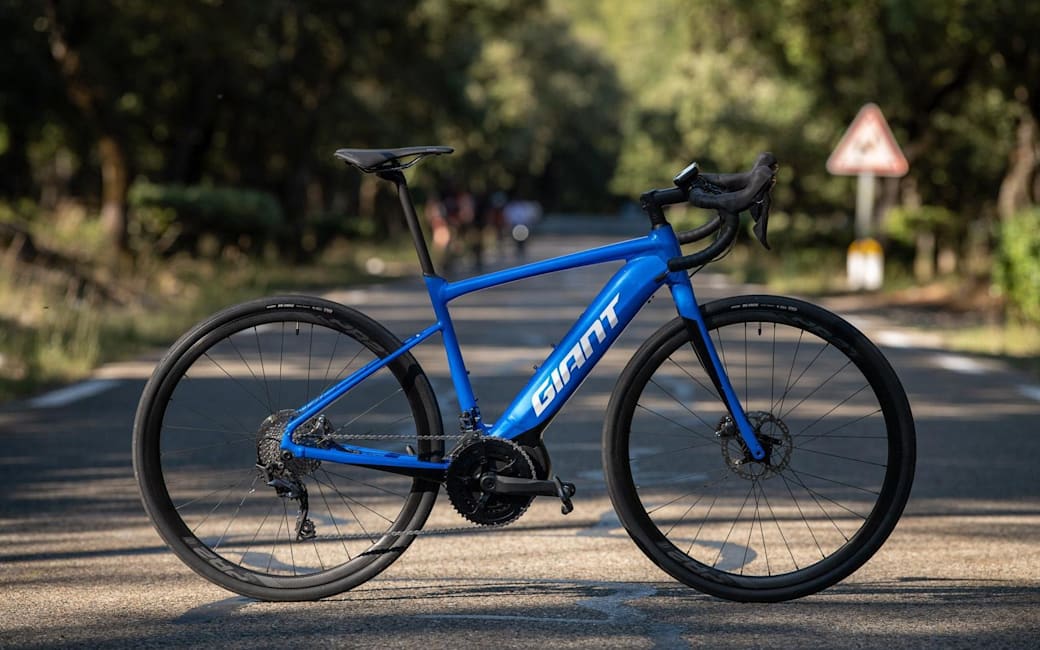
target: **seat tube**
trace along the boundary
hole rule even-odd
[[[679,314],[683,319],[689,332],[692,345],[695,353],[727,408],[742,438],[755,460],[762,460],[765,456],[765,451],[755,436],[754,431],[739,400],[711,339],[699,307],[697,304],[689,278],[682,271],[670,273],[668,283]]]
[[[419,259],[421,269],[424,276],[434,276],[435,272],[429,250],[422,231],[414,205],[409,192],[404,174],[399,170],[377,173],[380,178],[393,182],[397,189],[399,199],[411,237]]]
[[[424,279],[431,299],[431,303],[441,330],[444,347],[450,372],[461,412],[477,414],[477,402],[461,352],[457,337],[444,296],[443,290],[447,283],[444,279],[438,276],[427,275]],[[483,428],[483,424],[478,421],[477,426]]]

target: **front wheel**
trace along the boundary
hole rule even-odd
[[[682,318],[667,324],[643,344],[622,373],[609,404],[604,433],[604,465],[609,492],[618,516],[632,538],[653,562],[678,580],[703,592],[736,601],[782,601],[811,594],[842,580],[870,558],[893,530],[909,496],[915,464],[915,431],[909,404],[900,382],[880,351],[849,323],[819,307],[792,299],[766,296],[744,296],[713,302],[702,308],[706,327],[734,388],[768,456],[762,461],[753,460],[691,345],[691,335]]]
[[[146,509],[161,536],[184,562],[204,577],[229,590],[263,600],[311,600],[334,595],[370,579],[391,564],[408,547],[432,510],[438,484],[347,464],[281,457],[280,438],[294,411],[355,370],[398,349],[400,341],[380,325],[355,310],[317,298],[290,296],[258,300],[225,310],[194,328],[178,341],[160,363],[144,390],[135,421],[133,439],[134,468]],[[362,445],[431,458],[443,456],[443,431],[436,399],[424,373],[410,354],[402,354],[296,430],[299,444],[334,445],[340,440],[360,439]]]

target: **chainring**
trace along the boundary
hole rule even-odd
[[[511,523],[523,514],[535,497],[526,495],[508,495],[485,492],[480,486],[480,477],[489,471],[505,477],[535,479],[535,468],[531,459],[521,447],[507,440],[496,438],[482,437],[463,442],[453,453],[451,461],[446,473],[445,490],[454,509],[465,518],[477,524],[499,526]]]

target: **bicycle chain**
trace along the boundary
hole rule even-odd
[[[334,434],[329,437],[335,440],[438,440],[461,439],[468,436],[463,434],[455,435],[443,435],[439,436],[427,435],[423,436],[413,435],[381,434],[350,434],[346,435],[338,434]]]
[[[482,532],[508,527],[512,521],[500,524],[488,524],[441,528],[419,529],[396,531],[385,531],[371,535],[356,534],[352,535],[319,535],[306,541],[335,541],[369,539],[373,544],[376,539],[388,536],[395,537],[405,537],[432,536],[454,534],[470,532]],[[391,552],[390,548],[385,552]]]
[[[512,521],[499,524],[479,524],[464,526],[441,528],[404,530],[400,531],[385,531],[372,535],[357,534],[349,535],[318,535],[311,539],[315,541],[334,541],[355,539],[380,538],[387,536],[398,537],[413,536],[431,536],[493,530],[507,527]],[[373,434],[342,434],[334,433],[328,436],[337,441],[358,440],[460,440],[468,437],[472,437],[473,433],[452,435],[421,435]],[[391,552],[390,548],[383,552]]]

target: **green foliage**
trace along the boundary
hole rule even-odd
[[[337,288],[374,280],[361,271],[366,260],[374,254],[391,260],[395,251],[367,246],[332,250],[295,262],[243,258],[191,259],[181,255],[145,269],[138,259],[133,270],[123,266],[109,267],[112,259],[97,259],[79,269],[80,274],[22,263],[7,255],[0,255],[0,402],[84,377],[98,364],[131,357],[143,351],[163,347],[204,316],[235,302],[304,287],[315,290]],[[93,223],[64,226],[70,234],[53,252],[68,257],[80,251],[72,234],[78,229],[82,239],[93,236]],[[409,259],[408,270],[414,269],[414,259]]]
[[[339,238],[354,241],[371,241],[377,238],[377,232],[373,221],[360,219],[355,215],[346,215],[340,212],[331,211],[308,214],[304,222],[302,241],[304,251],[309,254],[322,251],[332,244]]]
[[[995,271],[996,285],[1007,298],[1014,313],[1032,324],[1040,324],[1040,209],[1034,208],[1017,213],[1001,224],[999,236],[998,262]]]
[[[277,199],[268,193],[251,190],[199,186],[165,185],[137,182],[128,191],[128,203],[137,215],[138,232],[146,240],[154,244],[163,243],[163,248],[174,249],[188,245],[195,249],[201,236],[213,234],[222,244],[235,243],[245,244],[242,248],[253,249],[260,243],[269,241],[278,235],[284,223],[283,213]]]
[[[555,15],[537,13],[484,41],[470,70],[466,92],[471,105],[481,116],[476,130],[467,136],[466,158],[480,163],[467,178],[473,189],[484,191],[502,189],[526,199],[539,199],[548,210],[610,210],[606,185],[612,175],[620,149],[617,133],[619,116],[617,108],[624,96],[611,61],[575,37],[568,22]]]
[[[1007,176],[1023,116],[1040,116],[1040,94],[1028,84],[1040,76],[1040,4],[1005,0],[862,0],[646,0],[387,0],[383,2],[169,2],[0,0],[0,60],[18,63],[0,67],[0,200],[38,200],[45,215],[70,198],[97,216],[109,180],[141,178],[160,185],[245,187],[275,196],[293,245],[301,234],[337,231],[335,214],[357,215],[366,230],[390,237],[400,231],[379,213],[386,189],[374,189],[331,159],[335,147],[382,147],[424,143],[453,145],[457,154],[418,167],[409,177],[420,191],[452,179],[479,193],[498,190],[542,201],[547,210],[606,211],[663,182],[693,158],[710,172],[745,167],[759,150],[772,149],[782,162],[774,205],[789,214],[795,227],[850,213],[853,181],[828,175],[823,163],[856,110],[867,101],[879,102],[912,164],[908,178],[881,184],[886,204],[934,205],[949,210],[962,233],[976,220],[993,218],[996,195]],[[174,208],[151,206],[131,213],[131,235],[167,241]],[[1020,185],[1038,198],[1033,169]],[[102,142],[115,143],[122,156],[102,156]]]
[[[923,232],[929,232],[937,235],[941,238],[955,236],[958,231],[959,221],[956,214],[951,210],[942,206],[927,205],[914,208],[902,206],[894,208],[888,212],[884,225],[884,233],[889,239],[906,246],[914,246],[917,235]]]

